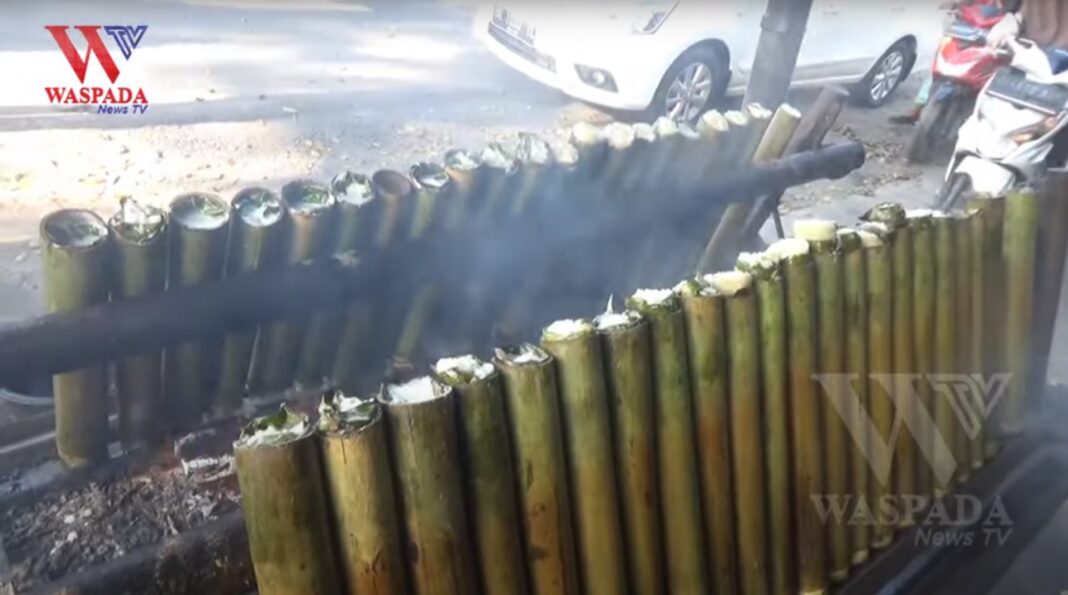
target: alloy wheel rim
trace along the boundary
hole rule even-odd
[[[871,99],[876,102],[881,102],[894,90],[899,82],[904,69],[905,58],[901,52],[895,51],[885,57],[880,63],[872,79],[869,91]]]
[[[693,121],[699,116],[702,109],[707,105],[712,93],[712,71],[705,63],[698,62],[689,65],[681,70],[672,81],[668,89],[665,102],[665,114],[674,120]]]

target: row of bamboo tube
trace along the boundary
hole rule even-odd
[[[1026,385],[1034,263],[1037,198],[1028,191],[975,202],[965,213],[910,212],[890,203],[875,208],[853,229],[822,221],[797,221],[795,235],[758,254],[742,255],[735,270],[689,279],[671,289],[639,290],[626,300],[626,309],[589,319],[560,320],[542,329],[541,343],[498,349],[491,363],[469,356],[438,361],[430,376],[384,386],[376,396],[364,399],[326,394],[317,423],[287,410],[248,425],[234,449],[258,587],[261,593],[468,594],[823,593],[842,582],[918,518],[892,503],[917,496],[929,504],[951,492],[995,456],[1003,440],[1021,429],[1030,394]],[[936,375],[989,375],[1003,370],[1016,375],[1001,406],[970,437]],[[813,497],[852,497],[843,517],[821,518]],[[359,412],[338,424],[338,410]],[[906,425],[892,444],[892,429],[904,420]],[[830,390],[838,379],[849,391]],[[879,504],[890,498],[892,516]],[[935,427],[915,421],[933,417]]]
[[[266,268],[341,255],[363,255],[441,233],[459,233],[527,212],[534,205],[587,198],[649,200],[657,194],[648,190],[662,175],[695,178],[780,155],[800,116],[786,105],[774,115],[756,105],[741,112],[708,113],[696,129],[664,119],[649,124],[576,125],[567,140],[551,144],[533,134],[521,134],[513,150],[492,143],[482,153],[449,150],[442,164],[418,163],[407,174],[383,169],[369,177],[345,171],[327,185],[304,179],[284,185],[280,194],[264,188],[243,189],[229,203],[209,193],[179,195],[164,211],[126,198],[108,222],[88,210],[60,210],[42,220],[45,293],[49,312],[77,309],[100,302],[143,296],[173,288],[204,284]],[[120,438],[125,450],[156,445],[164,436],[179,434],[196,426],[205,414],[227,415],[240,411],[245,395],[330,382],[352,392],[377,384],[387,361],[412,359],[434,316],[447,308],[451,316],[442,333],[454,342],[479,335],[470,348],[485,346],[494,324],[510,329],[499,334],[517,336],[538,317],[537,305],[525,297],[551,284],[548,273],[526,280],[510,300],[492,295],[488,280],[475,275],[463,282],[466,300],[453,300],[434,282],[413,287],[410,275],[392,275],[383,282],[382,299],[354,301],[341,312],[321,312],[243,332],[124,359],[114,363]],[[101,364],[55,376],[57,447],[61,459],[71,467],[89,466],[107,458],[108,366]],[[663,233],[635,245],[640,275],[618,270],[634,288],[667,267],[664,244],[675,238]],[[696,261],[697,253],[683,255],[684,262]],[[396,308],[397,295],[407,302]]]

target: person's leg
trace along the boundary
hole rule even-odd
[[[913,105],[909,112],[891,117],[889,121],[899,124],[915,124],[919,119],[925,106],[928,102],[933,82],[933,76],[928,76],[918,92]]]

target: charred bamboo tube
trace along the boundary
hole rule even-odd
[[[983,272],[985,289],[983,298],[984,312],[982,323],[984,341],[986,345],[983,369],[986,374],[996,374],[1005,371],[1005,308],[1006,288],[1003,280],[1005,269],[1002,254],[1002,229],[1004,218],[1005,201],[1003,197],[994,198],[985,197],[975,199],[969,206],[983,213],[985,221],[984,258]],[[984,461],[991,461],[998,453],[998,419],[996,414],[988,417],[984,422],[983,441]]]
[[[447,206],[443,222],[446,229],[454,229],[472,219],[477,205],[477,199],[476,195],[480,163],[478,155],[463,149],[451,149],[444,155],[444,167],[450,179],[450,191],[446,201]]]
[[[929,414],[934,412],[934,393],[929,379],[934,370],[936,305],[935,252],[932,213],[928,211],[909,211],[908,218],[912,239],[913,271],[913,331],[916,374],[921,378],[917,387],[920,400],[917,406]],[[933,469],[930,465],[927,456],[934,451],[933,434],[927,433],[917,438],[921,453],[929,454],[916,457],[916,475],[915,484],[917,495],[932,495],[934,486]]]
[[[186,287],[215,282],[222,278],[226,251],[229,205],[216,196],[208,194],[186,194],[175,198],[170,205],[169,242],[168,288]],[[189,428],[197,423],[215,387],[209,385],[213,366],[221,362],[215,341],[193,343],[186,343],[166,350],[164,370],[165,391],[164,404],[167,423],[171,432],[179,432]]]
[[[833,222],[820,220],[798,220],[794,226],[794,236],[809,242],[815,268],[817,295],[817,371],[827,377],[844,374],[846,370],[845,338],[844,267],[841,252],[838,246],[836,226]],[[822,420],[825,485],[828,494],[847,494],[850,488],[849,481],[848,433],[838,409],[829,402],[838,396],[827,392],[819,407]],[[829,571],[832,582],[842,582],[847,578],[851,564],[851,553],[849,545],[849,529],[843,518],[828,517],[826,525],[827,534]]]
[[[450,180],[444,169],[434,164],[420,163],[413,167],[410,173],[416,193],[416,210],[409,239],[417,240],[439,227],[438,205],[442,196],[447,196]],[[417,289],[401,328],[394,355],[398,359],[409,361],[414,354],[427,321],[438,301],[439,287],[434,283],[425,283]]]
[[[915,368],[915,340],[914,336],[912,243],[911,230],[907,224],[907,213],[901,205],[893,203],[883,203],[864,216],[866,220],[884,223],[891,231],[890,239],[893,262],[893,343],[894,401],[899,419],[915,419],[915,409],[920,405],[915,400],[913,387]],[[914,495],[916,491],[917,446],[916,439],[911,431],[899,431],[896,443],[893,462],[894,480],[894,493],[902,498]],[[915,523],[907,508],[898,518],[898,526],[904,528]],[[909,427],[919,427],[914,423]]]
[[[1005,200],[1005,208],[1002,252],[1005,265],[1005,284],[1008,292],[1005,305],[1006,327],[1006,371],[1012,375],[1008,390],[1001,408],[1001,433],[1005,435],[1017,434],[1024,429],[1028,407],[1029,392],[1032,387],[1028,386],[1030,363],[1032,321],[1031,314],[1034,302],[1034,281],[1039,209],[1039,198],[1033,190],[1027,189],[1010,193]]]
[[[260,188],[249,188],[238,193],[231,202],[230,230],[224,276],[233,277],[278,264],[283,240],[285,210],[280,200],[273,192]],[[255,330],[226,334],[223,344],[219,386],[214,399],[215,414],[226,415],[239,410],[246,391],[256,335]]]
[[[654,406],[649,331],[649,323],[634,310],[616,314],[610,310],[595,320],[604,352],[606,380],[612,414],[614,443],[622,522],[630,589],[632,595],[651,595],[662,591],[665,580],[659,517],[659,491],[657,485],[655,410]]]
[[[80,309],[93,304],[107,301],[109,289],[108,266],[108,228],[98,216],[87,210],[64,209],[51,213],[40,222],[40,234],[43,247],[43,285],[47,309],[51,313]],[[58,455],[67,467],[76,468],[86,467],[107,460],[108,433],[107,384],[105,365],[100,364],[52,376],[56,424],[55,437]]]
[[[309,180],[297,180],[283,186],[281,198],[287,214],[288,232],[281,258],[288,265],[325,256],[330,246],[330,228],[335,200],[329,188]],[[257,364],[258,376],[255,383],[257,388],[270,391],[278,391],[286,389],[291,385],[298,371],[298,366],[303,367],[301,360],[302,344],[320,339],[315,332],[309,332],[311,321],[310,317],[300,320],[286,320],[273,323],[261,330],[261,350]],[[301,381],[310,381],[311,369],[300,369]]]
[[[968,325],[971,334],[970,341],[970,361],[966,373],[984,375],[988,372],[986,362],[987,345],[989,338],[986,328],[986,321],[989,317],[986,290],[988,283],[986,269],[988,250],[987,239],[989,224],[987,211],[974,211],[970,218],[971,257],[970,270],[971,319]],[[973,418],[976,430],[969,442],[969,450],[971,467],[974,471],[982,468],[985,462],[985,444],[986,422],[982,415]]]
[[[496,351],[495,363],[502,375],[506,407],[509,420],[510,440],[515,459],[525,557],[532,595],[577,595],[580,591],[577,561],[574,546],[571,510],[568,494],[567,470],[557,393],[555,368],[551,355],[531,344]]]
[[[414,591],[422,595],[467,595],[478,590],[473,549],[469,537],[460,478],[461,472],[453,390],[425,376],[402,384],[387,385],[379,396],[388,424],[393,467],[401,505],[401,513],[409,548],[408,563]]]
[[[525,212],[531,203],[544,198],[541,194],[545,191],[545,178],[553,168],[553,157],[551,149],[547,142],[537,135],[523,132],[519,134],[519,139],[516,150],[516,158],[518,162],[518,169],[512,210],[513,214],[520,215]]]
[[[349,397],[338,391],[331,391],[324,396],[320,405],[318,428],[326,493],[329,501],[340,569],[348,593],[374,595],[405,595],[408,591],[402,536],[390,466],[386,427],[380,407],[374,400]]]
[[[331,542],[327,500],[324,491],[323,476],[313,427],[305,416],[290,411],[283,406],[278,413],[256,419],[246,426],[233,447],[251,556],[259,592],[265,595],[286,595],[297,593],[332,595],[340,592],[340,581]]]
[[[374,192],[370,177],[347,171],[333,178],[331,189],[337,201],[338,222],[333,250],[335,254],[364,254],[373,248],[376,226],[378,219],[374,202]],[[360,381],[361,372],[367,369],[370,352],[368,344],[371,333],[371,306],[367,300],[356,300],[346,305],[342,315],[341,332],[333,363],[332,374],[333,381],[344,392],[355,394],[362,388]]]
[[[499,221],[507,214],[514,211],[515,204],[507,202],[514,198],[513,188],[518,177],[519,163],[513,154],[499,143],[490,143],[480,154],[478,193],[483,201],[478,220],[484,223]]]
[[[119,210],[109,221],[109,231],[113,254],[111,292],[114,300],[144,296],[164,291],[166,280],[166,216],[161,210],[123,198]],[[124,449],[129,450],[156,445],[162,437],[162,352],[156,352],[122,359],[116,363],[115,378],[119,408],[119,433]]]
[[[824,493],[825,485],[823,469],[820,410],[816,382],[813,377],[817,370],[817,299],[813,259],[809,243],[799,239],[788,239],[773,244],[766,253],[779,263],[784,277],[786,301],[786,326],[790,411],[791,491],[796,542],[795,559],[798,565],[799,593],[812,595],[825,593],[828,585],[827,566],[827,533],[811,498]]]
[[[973,374],[977,372],[972,366],[971,358],[973,335],[972,323],[973,317],[972,288],[973,281],[972,268],[972,214],[962,213],[952,219],[956,229],[954,234],[956,258],[955,274],[957,306],[955,310],[957,341],[957,364],[955,371],[961,374]],[[971,462],[968,413],[964,409],[957,409],[956,422],[957,428],[953,445],[954,456],[958,462],[956,476],[958,484],[970,480]]]
[[[731,463],[735,509],[735,529],[738,551],[738,573],[739,593],[768,593],[767,572],[767,525],[765,511],[764,453],[762,432],[760,356],[758,306],[751,275],[737,270],[711,275],[709,285],[725,297],[728,344],[728,373],[730,389]]]
[[[847,399],[842,411],[847,427],[851,429],[852,438],[847,438],[850,475],[848,492],[854,503],[867,499],[868,493],[869,466],[867,459],[867,414],[869,366],[867,356],[867,340],[868,308],[866,290],[866,262],[862,238],[859,232],[853,229],[838,229],[838,239],[843,255],[845,320],[845,371],[857,400]],[[851,554],[851,565],[856,566],[864,564],[870,557],[871,526],[864,522],[850,523],[849,539]]]
[[[955,225],[950,217],[942,215],[934,217],[936,289],[936,313],[934,366],[936,374],[950,374],[956,372],[958,365],[958,353],[956,324],[957,296],[956,269],[958,265],[956,257]],[[937,391],[935,398],[935,422],[937,431],[952,453],[958,426],[950,400],[951,396],[947,391]],[[939,478],[936,474],[934,492],[937,498],[947,494],[952,487],[951,477]]]
[[[887,240],[891,230],[883,223],[870,223],[861,226],[865,257],[868,310],[867,346],[869,371],[867,404],[873,431],[877,433],[869,438],[869,452],[876,452],[875,446],[879,441],[886,446],[885,465],[876,465],[869,477],[868,501],[873,514],[871,548],[878,550],[888,547],[893,539],[894,519],[887,518],[877,506],[890,495],[893,486],[892,461],[895,445],[891,440],[894,417],[893,399],[890,393],[891,387],[881,382],[879,376],[893,374],[893,256]]]
[[[542,348],[554,357],[556,364],[569,476],[570,491],[577,539],[577,552],[583,593],[609,595],[625,592],[627,584],[613,459],[611,427],[602,351],[594,324],[584,320],[560,320],[548,326],[542,334]]]
[[[519,529],[519,519],[515,495],[515,470],[508,442],[508,426],[499,373],[492,365],[472,356],[438,360],[434,367],[435,378],[452,387],[456,395],[459,412],[459,433],[468,513],[477,550],[482,594],[487,595],[523,595],[527,593],[526,571]]]
[[[701,482],[701,500],[704,512],[704,534],[708,546],[710,577],[714,593],[738,593],[736,545],[734,529],[735,513],[734,498],[723,496],[733,493],[731,469],[730,421],[728,370],[727,326],[724,297],[698,280],[690,280],[675,287],[684,311],[698,454],[699,475]],[[787,498],[789,492],[782,492],[783,498]],[[769,443],[768,454],[773,452]],[[774,437],[767,434],[769,442]]]
[[[641,290],[628,299],[628,307],[643,313],[650,322],[655,402],[658,431],[658,463],[660,492],[666,496],[661,499],[661,515],[665,545],[667,584],[671,593],[692,594],[709,592],[709,579],[706,572],[706,558],[701,519],[700,490],[693,421],[694,413],[686,354],[686,342],[684,318],[678,302],[671,290]]]

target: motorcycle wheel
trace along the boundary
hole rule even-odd
[[[959,173],[953,173],[942,185],[936,198],[936,204],[938,209],[948,212],[962,204],[964,197],[968,195],[972,189],[971,179],[968,175]]]
[[[957,96],[952,96],[942,100],[936,100],[926,106],[917,125],[906,153],[908,162],[914,164],[927,164],[937,152],[950,149],[955,142],[957,131],[970,114],[973,102]],[[930,92],[932,97],[938,97],[938,86]]]

